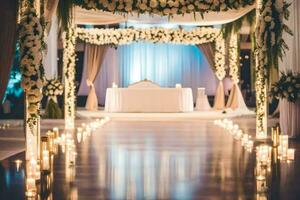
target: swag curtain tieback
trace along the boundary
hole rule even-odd
[[[107,46],[101,45],[86,44],[85,48],[86,58],[85,56],[85,61],[87,65],[87,84],[90,88],[86,103],[86,106],[85,106],[87,110],[97,110],[98,108],[98,101],[94,85],[94,82],[97,76],[100,71],[107,49]]]

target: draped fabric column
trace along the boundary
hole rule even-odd
[[[287,0],[287,3],[292,3],[289,9],[291,11],[289,20],[286,23],[293,32],[293,36],[288,36],[290,35],[284,34],[283,36],[286,42],[289,47],[289,49],[283,59],[279,66],[279,72],[287,72],[291,71],[296,74],[300,72],[300,56],[299,58],[300,52],[300,1],[296,0]],[[300,100],[298,100],[294,103],[289,102],[285,99],[281,99],[279,107],[280,113],[280,124],[281,130],[284,134],[288,134],[291,137],[300,137]]]
[[[58,0],[47,0],[45,3],[45,20],[47,24],[46,30],[47,34],[46,39],[45,41],[47,45],[47,49],[45,58],[43,59],[43,63],[45,71],[45,77],[49,79],[54,78],[57,74],[57,55],[58,27],[56,14],[56,10],[58,5]]]
[[[87,68],[87,84],[90,88],[90,90],[87,99],[86,106],[85,106],[87,110],[97,110],[98,108],[98,101],[97,96],[95,91],[94,82],[101,68],[102,63],[107,50],[107,46],[99,45],[86,44],[85,51],[85,60]]]
[[[224,87],[222,80],[224,77],[225,76],[221,77],[218,74],[217,76],[220,81],[217,88],[215,96],[214,109],[215,109],[219,110],[224,108],[225,106]],[[209,64],[214,71],[215,71],[215,52],[213,48],[212,43],[205,43],[203,44],[196,45],[203,53],[206,57]],[[223,48],[225,44],[217,44],[217,46],[223,46]],[[221,42],[224,43],[224,41]]]
[[[211,68],[214,69],[214,51],[212,45],[212,43],[205,43],[201,44],[197,45],[197,46],[202,52],[206,57],[207,60]]]
[[[219,36],[215,41],[215,58],[214,56],[215,64],[215,73],[218,79],[219,79],[219,83],[216,91],[213,108],[216,110],[221,110],[225,108],[225,97],[223,81],[226,75],[225,64],[226,66],[226,46],[225,41],[222,36]],[[217,53],[218,51],[218,55]]]
[[[17,0],[1,0],[0,3],[0,11],[1,15],[0,20],[1,29],[0,34],[0,44],[2,52],[1,54],[0,52],[0,103],[5,93],[5,92],[9,78],[10,71],[14,56],[15,50],[16,39],[17,27]]]

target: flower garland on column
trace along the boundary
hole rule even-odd
[[[289,15],[288,8],[290,4],[288,4],[282,0],[259,0],[257,3],[257,9],[258,13],[256,31],[256,42],[257,48],[255,53],[256,55],[256,104],[257,109],[256,132],[258,138],[266,138],[267,134],[267,105],[268,89],[267,87],[269,75],[269,71],[271,67],[278,67],[278,58],[282,58],[284,51],[288,48],[282,37],[283,30],[284,31],[291,34],[291,30],[283,23],[283,19],[288,19]]]
[[[226,74],[225,63],[225,51],[226,53],[225,41],[221,34],[219,34],[215,41],[215,73],[220,82],[221,81],[225,78]]]
[[[27,103],[26,108],[28,116],[27,123],[32,130],[36,124],[37,126],[37,121],[40,114],[40,102],[43,96],[42,91],[44,80],[44,69],[42,64],[43,54],[42,56],[43,44],[43,30],[40,19],[37,15],[36,10],[33,8],[28,7],[23,14],[22,19],[21,17],[19,36],[20,34],[20,49],[21,61],[20,65],[23,79],[21,85],[24,90],[26,94]]]
[[[64,108],[65,126],[67,129],[74,128],[75,114],[75,105],[76,101],[75,94],[75,72],[76,72],[75,68],[76,52],[75,54],[76,36],[76,32],[74,27],[70,27],[65,32],[64,31],[62,36],[63,46],[64,51],[63,52],[63,66],[64,82],[65,86],[64,97]]]
[[[239,46],[238,37],[238,33],[232,33],[230,37],[229,44],[229,75],[230,75],[232,80],[235,84],[239,83],[239,55],[238,57],[239,52],[237,51],[239,51],[238,44]]]

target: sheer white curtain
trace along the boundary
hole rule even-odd
[[[108,48],[106,54],[99,72],[94,82],[94,85],[99,104],[104,106],[105,100],[106,89],[111,86],[113,82],[118,83],[119,81],[119,67],[117,54],[117,50],[113,48]],[[84,63],[84,67],[83,71],[82,78],[79,90],[78,95],[82,95],[84,96],[88,95],[89,89],[87,85],[85,77],[87,76],[87,68],[85,60]]]
[[[198,87],[202,87],[206,88],[206,94],[210,95],[214,95],[217,87],[217,80],[204,55],[196,46],[189,45],[157,44],[139,42],[128,45],[120,46],[117,49],[109,48],[100,71],[94,83],[99,102],[103,105],[105,102],[105,92],[107,87],[111,87],[112,82],[116,82],[121,87],[126,87],[130,84],[145,79],[149,79],[159,84],[163,87],[175,87],[175,83],[181,83],[183,87],[191,87],[193,91],[194,100],[196,100]],[[83,79],[79,91],[79,95],[87,95],[88,87]],[[83,73],[83,77],[85,78],[86,66]]]
[[[287,0],[288,3],[292,3],[289,9],[291,13],[289,20],[285,22],[292,30],[294,35],[292,36],[285,34],[284,38],[288,45],[289,49],[284,57],[283,62],[280,63],[279,68],[280,71],[285,72],[291,71],[294,73],[300,72],[300,56],[299,58],[300,52],[300,0]],[[280,125],[283,133],[287,134],[291,137],[300,137],[300,103],[299,99],[296,103],[291,103],[286,100],[280,100],[280,106],[279,104],[280,114]]]
[[[205,87],[207,95],[214,95],[216,89],[217,83],[214,73],[211,69],[203,53],[199,50],[197,46],[189,45],[161,44],[156,44],[140,42],[119,47],[120,79],[121,85],[125,87],[132,83],[145,79],[151,80],[159,84],[164,87],[174,87],[176,83],[181,83],[183,87],[192,87],[194,94],[194,98],[196,98],[196,92],[198,87]]]

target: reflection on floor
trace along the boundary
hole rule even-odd
[[[224,133],[224,129],[215,126],[211,120],[178,121],[113,121],[93,132],[90,137],[82,138],[75,134],[73,136],[75,140],[77,156],[75,165],[70,165],[65,146],[60,146],[58,154],[54,155],[53,166],[53,173],[41,176],[41,184],[37,191],[42,191],[40,199],[72,199],[209,199],[300,199],[300,191],[297,189],[300,183],[300,157],[299,153],[300,147],[298,143],[292,142],[291,146],[296,148],[296,154],[295,161],[289,163],[283,162],[273,165],[272,177],[268,177],[265,193],[258,192],[255,174],[255,152],[245,151],[238,142]],[[24,179],[24,160],[17,171],[14,160],[19,159],[24,159],[24,153],[0,162],[0,199],[21,199],[25,198]],[[253,134],[253,118],[243,120],[241,127]],[[238,123],[242,119],[236,119]]]

